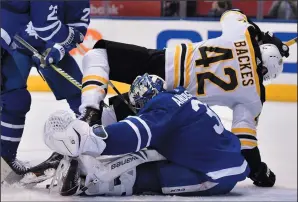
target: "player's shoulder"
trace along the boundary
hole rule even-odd
[[[180,86],[172,90],[165,91],[160,93],[148,102],[148,106],[152,107],[161,108],[174,109],[180,107],[190,99],[194,97],[185,89],[186,88]]]
[[[241,10],[237,9],[231,9],[226,11],[221,15],[220,22],[226,21],[230,19],[235,20],[241,21],[242,20],[247,21],[247,17],[246,16]]]
[[[7,10],[12,12],[15,13],[24,13],[29,11],[30,2],[28,1],[1,1],[1,9]]]

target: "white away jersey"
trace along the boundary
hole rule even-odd
[[[196,43],[180,44],[173,48],[166,49],[166,81],[168,90],[175,88],[178,86],[183,86],[200,100],[210,105],[216,105],[227,106],[233,110],[233,117],[232,132],[239,136],[242,144],[242,149],[249,149],[257,146],[256,131],[257,120],[262,108],[261,93],[264,93],[257,70],[257,64],[261,61],[257,61],[252,43],[250,34],[248,30],[249,24],[245,15],[236,11],[227,11],[221,18],[220,22],[222,26],[223,32],[220,37]]]

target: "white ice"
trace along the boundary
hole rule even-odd
[[[297,201],[297,103],[290,103],[268,102],[264,106],[263,111],[260,117],[258,131],[259,147],[261,151],[262,160],[266,162],[276,175],[277,180],[275,188],[259,188],[253,185],[251,181],[247,180],[237,185],[229,195],[217,197],[194,197],[160,196],[143,196],[121,197],[94,197],[90,198],[74,197],[64,197],[57,195],[49,195],[44,186],[49,182],[45,182],[31,189],[27,189],[18,187],[5,187],[1,189],[1,201],[83,201]],[[50,93],[32,93],[32,105],[31,110],[27,116],[25,131],[19,148],[18,157],[22,160],[27,160],[35,164],[39,163],[47,158],[52,152],[44,145],[42,132],[44,122],[50,114],[59,109],[64,109],[68,108],[66,102],[62,101],[55,101],[54,96]],[[232,113],[229,109],[222,107],[214,107],[214,109],[220,116],[225,126],[230,130]]]

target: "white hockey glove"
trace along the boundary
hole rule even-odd
[[[73,118],[72,114],[66,111],[58,111],[53,113],[46,122],[44,128],[44,140],[46,145],[51,149],[61,154],[73,157],[77,157],[83,154],[90,155],[96,157],[100,155],[105,150],[106,144],[103,140],[107,138],[107,134],[102,126],[97,125],[90,127],[86,122]],[[97,134],[95,136],[94,132]]]

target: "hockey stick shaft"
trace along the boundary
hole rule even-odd
[[[58,73],[75,86],[81,90],[82,89],[82,85],[67,73],[65,71],[58,67],[52,64],[50,66]],[[41,54],[33,47],[23,39],[20,36],[16,35],[14,37],[15,41],[16,40],[20,43],[26,48],[32,52],[33,54],[38,55],[36,56],[40,59],[42,59],[45,57]]]
[[[290,40],[285,43],[287,46],[290,46],[296,43],[297,43],[297,37],[294,38]]]
[[[124,97],[118,90],[110,80],[109,79],[108,83],[117,94],[120,98],[129,108],[134,114],[138,114],[137,113],[134,107],[129,103],[128,102]],[[82,47],[78,44],[76,44],[77,48],[81,54],[85,55],[84,54],[86,53]]]

